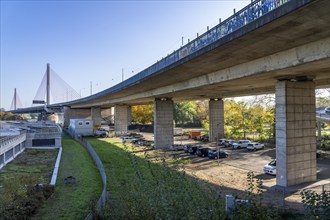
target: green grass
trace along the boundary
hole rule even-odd
[[[140,148],[134,149],[130,147],[126,148],[121,144],[110,143],[98,140],[89,140],[102,161],[106,171],[107,176],[108,204],[107,202],[106,212],[103,217],[105,219],[221,219],[220,216],[224,216],[224,207],[223,200],[219,198],[219,192],[212,189],[205,183],[197,180],[176,169],[185,161],[174,162],[171,158],[171,164],[166,163],[165,154],[159,151],[144,151]],[[158,154],[163,155],[159,157],[153,157]],[[134,153],[134,151],[142,151],[138,153]],[[152,159],[146,159],[146,157],[152,157]]]
[[[26,175],[33,176],[39,182],[37,183],[47,184],[49,183],[53,170],[58,151],[59,150],[37,150],[27,149],[19,155],[12,161],[3,168],[0,174],[0,181],[7,179],[14,178],[21,175]]]
[[[102,188],[102,184],[100,175],[91,157],[85,148],[75,141],[66,137],[62,142],[63,148],[61,161],[54,194],[44,205],[37,213],[34,217],[34,219],[84,219],[91,209],[93,204],[95,203],[101,194]],[[77,179],[75,183],[65,184],[61,181],[68,176],[73,176]]]

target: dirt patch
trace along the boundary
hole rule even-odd
[[[236,150],[231,151],[230,157],[225,159],[220,159],[220,163],[218,164],[217,160],[210,160],[206,158],[197,157],[186,153],[169,151],[153,150],[149,149],[148,154],[150,158],[161,157],[165,157],[172,162],[170,164],[180,164],[180,169],[184,169],[188,174],[211,184],[212,186],[220,188],[222,195],[231,194],[240,198],[244,199],[247,188],[247,175],[249,171],[253,171],[256,178],[263,180],[263,203],[268,206],[272,206],[284,209],[294,210],[300,212],[304,212],[304,208],[302,202],[300,194],[301,190],[306,189],[311,189],[315,191],[321,191],[321,184],[327,184],[327,187],[330,188],[329,176],[324,177],[316,182],[292,187],[287,187],[286,189],[280,188],[276,186],[276,177],[264,174],[262,169],[265,164],[275,157],[275,150],[274,146],[267,146],[264,150],[253,152],[247,152],[246,149]],[[136,147],[135,151],[141,153],[141,156],[146,148],[140,147]],[[152,134],[148,134],[146,139],[153,139]],[[121,142],[120,138],[116,138],[111,141]],[[183,144],[192,141],[190,140],[183,140]],[[174,163],[172,159],[180,161],[178,163]]]

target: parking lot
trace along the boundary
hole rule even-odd
[[[219,164],[217,159],[212,160],[207,157],[200,157],[181,151],[169,152],[169,154],[175,155],[177,159],[188,161],[183,165],[186,172],[195,177],[206,181],[216,186],[220,186],[224,194],[232,194],[244,199],[245,191],[247,188],[247,173],[252,170],[255,176],[263,181],[264,199],[265,203],[280,207],[292,208],[303,212],[303,207],[301,202],[300,191],[304,189],[311,189],[318,192],[322,191],[322,184],[326,190],[330,190],[330,159],[329,154],[322,154],[321,158],[317,159],[317,181],[312,183],[302,184],[284,189],[276,186],[276,177],[268,174],[264,174],[263,167],[276,157],[275,145],[265,145],[265,148],[257,151],[249,151],[245,148],[237,149],[230,147],[221,147],[222,150],[228,153],[229,157],[219,159]],[[174,140],[174,144],[195,144],[207,146],[213,145],[196,141],[184,136],[177,136]],[[153,134],[149,133],[142,133],[143,137],[148,140],[153,140]]]

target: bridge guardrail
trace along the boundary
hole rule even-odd
[[[131,85],[136,82],[164,68],[169,66],[182,59],[192,54],[229,34],[246,25],[266,14],[283,5],[294,0],[254,0],[248,5],[225,20],[217,25],[180,48],[154,64],[128,79],[108,89],[107,92],[114,92]],[[102,94],[97,94],[91,96],[95,97]],[[87,98],[83,98],[83,100]]]
[[[204,48],[244,26],[278,8],[290,2],[294,2],[291,8],[282,13],[288,13],[295,9],[300,7],[312,1],[313,0],[251,0],[251,3],[214,27],[208,30],[204,33],[186,44],[160,60],[126,80],[103,91],[90,96],[86,97],[80,99],[58,104],[63,104],[68,105],[86,101],[94,98],[101,97],[109,93],[115,92],[138,83],[145,78],[154,74],[166,67],[170,67],[171,65]]]
[[[17,140],[24,138],[26,138],[26,133],[24,132],[16,136],[10,137],[5,137],[0,139],[0,148],[4,147],[5,146],[10,143],[15,142]]]

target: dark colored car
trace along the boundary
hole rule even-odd
[[[215,149],[210,149],[208,152],[208,158],[211,159],[217,159],[218,157],[218,154],[219,156],[219,158],[224,158],[228,157],[228,154],[227,153],[223,151],[219,151],[219,153],[219,154],[218,153],[218,151]]]
[[[197,148],[199,147],[195,146],[191,146],[188,151],[189,153],[193,155],[196,154]]]
[[[199,147],[196,152],[196,155],[201,157],[205,157],[208,156],[208,151],[211,149],[204,147]]]
[[[204,136],[203,134],[200,138],[201,141],[204,142],[209,142],[209,135],[205,134]]]
[[[183,146],[183,149],[185,153],[189,153],[189,149],[193,146],[189,144],[187,144]]]

